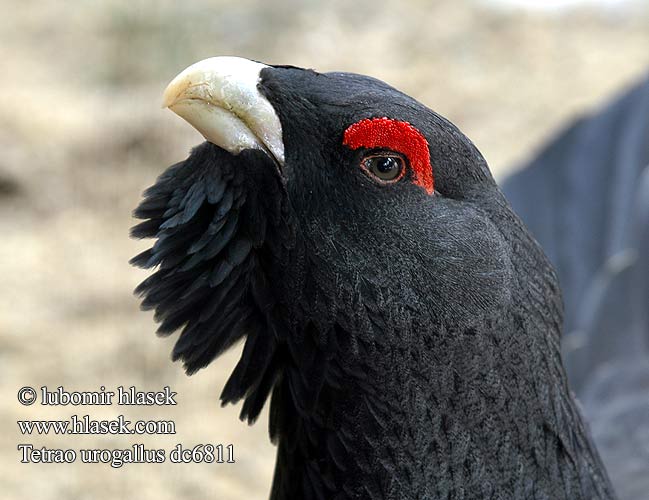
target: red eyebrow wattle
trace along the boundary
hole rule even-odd
[[[365,148],[378,148],[387,149],[399,152],[407,156],[414,174],[414,183],[425,189],[428,194],[432,194],[434,190],[434,181],[427,140],[414,126],[407,122],[382,117],[382,118],[363,119],[349,126],[344,133],[343,143],[352,149]]]

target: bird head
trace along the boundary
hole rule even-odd
[[[412,98],[374,78],[348,73],[323,73],[286,66],[269,66],[239,58],[216,57],[194,64],[177,76],[165,91],[163,104],[195,126],[210,143],[230,154],[228,161],[243,171],[250,155],[283,185],[281,195],[287,211],[285,223],[291,226],[299,250],[290,256],[280,255],[281,281],[270,286],[285,289],[281,294],[293,302],[312,293],[312,300],[303,302],[306,317],[318,323],[336,323],[338,313],[350,315],[352,304],[368,303],[385,317],[393,306],[424,313],[440,321],[474,320],[503,306],[509,295],[510,264],[505,240],[489,212],[495,198],[502,198],[479,151],[454,125]]]

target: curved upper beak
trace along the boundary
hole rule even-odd
[[[172,80],[164,91],[163,100],[163,107],[167,107],[187,121],[209,141],[236,155],[246,149],[261,149],[270,155],[282,167],[284,163],[284,148],[281,123],[274,108],[258,89],[261,70],[269,66],[260,63],[237,57],[212,57],[198,62],[188,67]]]

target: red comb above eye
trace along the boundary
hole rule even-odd
[[[414,174],[414,183],[425,189],[428,194],[432,194],[434,190],[434,182],[427,141],[417,129],[409,123],[384,117],[382,118],[363,119],[349,126],[345,131],[343,143],[352,149],[365,148],[378,148],[392,150],[404,154],[408,159]]]

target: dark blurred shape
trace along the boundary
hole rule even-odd
[[[556,267],[562,287],[566,309],[563,348],[564,359],[571,384],[582,404],[594,438],[621,500],[646,498],[649,483],[649,361],[649,77],[635,86],[594,115],[578,120],[549,144],[528,166],[505,181],[503,189],[513,206],[539,241]]]
[[[23,193],[22,186],[14,179],[10,177],[0,174],[0,199],[4,199],[18,196]]]

